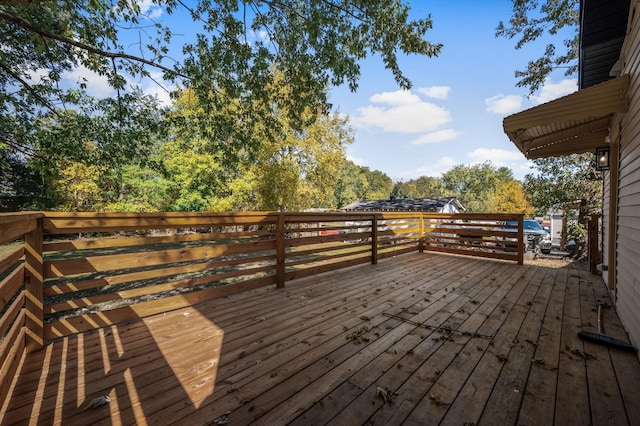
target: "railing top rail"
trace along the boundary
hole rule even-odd
[[[44,212],[32,211],[26,211],[22,212],[16,212],[0,213],[0,224],[4,225],[16,222],[17,221],[30,220],[42,218],[44,216]]]
[[[117,212],[60,212],[46,211],[40,213],[46,218],[71,218],[73,217],[82,218],[161,218],[165,217],[172,218],[181,218],[185,217],[192,218],[208,217],[212,216],[219,217],[236,217],[240,216],[247,217],[254,217],[275,216],[279,212],[147,212],[137,213],[125,212],[121,213]]]

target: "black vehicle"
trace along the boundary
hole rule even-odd
[[[525,251],[539,251],[544,254],[549,254],[551,250],[551,246],[552,242],[550,233],[545,230],[536,220],[530,220],[524,219],[524,227],[523,231],[526,243],[525,246]],[[509,232],[517,232],[518,221],[508,221],[503,224],[506,226],[503,230]],[[515,241],[515,238],[504,238],[508,241]],[[513,245],[504,245],[507,247],[513,247]]]

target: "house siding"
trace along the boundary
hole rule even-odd
[[[608,247],[609,247],[610,235],[609,227],[610,219],[610,206],[608,202],[609,198],[611,195],[611,186],[610,184],[611,172],[604,172],[603,177],[604,180],[603,185],[602,233],[602,264],[609,267],[610,263]],[[609,277],[607,272],[603,270],[602,273],[602,277],[606,285],[609,287]]]
[[[640,277],[640,32],[639,11],[632,3],[627,37],[623,46],[622,55],[624,63],[624,73],[630,76],[630,85],[627,94],[629,101],[629,110],[621,119],[614,122],[614,130],[620,125],[622,130],[620,140],[620,161],[618,185],[617,230],[610,230],[616,234],[616,308],[633,344],[640,345],[640,280],[636,277]]]

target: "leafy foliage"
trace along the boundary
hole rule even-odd
[[[265,144],[257,156],[254,175],[258,177],[257,182],[258,203],[262,210],[302,210],[314,207],[326,207],[331,201],[341,165],[345,158],[344,145],[351,142],[350,129],[346,127],[346,121],[337,114],[321,118],[302,132],[296,132],[284,123],[286,131],[282,138],[271,143]]]
[[[533,213],[534,209],[529,202],[520,182],[515,180],[510,180],[499,184],[493,197],[493,201],[491,204],[495,206],[495,212],[504,213],[517,213],[529,216]]]
[[[514,179],[512,171],[505,167],[496,168],[490,161],[475,165],[456,165],[440,177],[434,177],[424,176],[404,182],[396,182],[391,195],[397,198],[419,198],[456,196],[468,212],[507,212],[530,213],[532,209],[522,191],[520,183]]]
[[[602,183],[594,167],[593,154],[587,153],[560,157],[556,157],[533,160],[535,172],[525,176],[524,185],[524,190],[530,197],[539,214],[545,214],[549,209],[578,210],[579,214],[577,219],[579,223],[584,223],[587,215],[597,211],[601,208]]]
[[[526,69],[515,71],[515,76],[520,79],[517,85],[521,87],[528,87],[531,95],[538,90],[552,71],[559,68],[564,68],[566,76],[576,74],[578,68],[579,42],[578,22],[579,18],[579,0],[546,0],[542,2],[535,0],[513,0],[512,15],[507,23],[501,21],[496,29],[496,36],[511,39],[516,39],[516,49],[520,49],[526,45],[533,42],[546,33],[556,35],[564,29],[569,29],[572,35],[563,41],[561,48],[552,43],[547,44],[544,52],[539,58],[528,61]]]
[[[451,192],[446,188],[442,179],[428,176],[421,176],[419,178],[405,182],[398,182],[395,184],[391,195],[397,198],[416,198],[439,197],[447,196]]]
[[[382,172],[375,170],[371,170],[367,167],[359,166],[351,161],[345,161],[342,166],[339,172],[339,177],[335,185],[334,194],[334,207],[341,208],[355,201],[367,199],[371,200],[388,198],[393,187],[393,183],[391,178]]]
[[[173,206],[174,201],[172,197],[179,191],[176,191],[176,183],[168,179],[161,171],[154,167],[148,166],[142,166],[138,164],[131,164],[123,168],[117,189],[117,192],[113,192],[111,197],[101,206],[100,210],[115,212],[150,212],[178,210]]]
[[[495,195],[500,185],[514,180],[513,173],[509,168],[505,167],[496,168],[491,162],[486,162],[481,164],[465,166],[466,165],[459,165],[455,166],[447,172],[443,174],[442,181],[449,192],[449,196],[457,196],[459,200],[468,212],[496,212]]]
[[[49,200],[43,190],[43,182],[41,174],[32,168],[27,166],[19,155],[13,154],[6,149],[0,149],[0,211],[39,210],[44,210],[52,208],[51,200]]]
[[[99,182],[100,175],[104,171],[94,165],[86,165],[78,162],[68,161],[61,164],[58,177],[55,183],[56,187],[56,192],[60,199],[60,207],[65,211],[89,211],[96,210],[102,204],[102,193]]]
[[[130,1],[94,1],[66,0],[61,2],[9,0],[0,9],[0,85],[0,143],[31,156],[34,134],[40,127],[43,114],[49,121],[64,122],[72,109],[86,120],[104,115],[114,128],[126,127],[125,119],[144,118],[135,114],[136,104],[127,98],[142,79],[156,81],[164,86],[175,84],[192,88],[207,114],[221,109],[231,101],[237,102],[237,114],[219,116],[208,129],[213,140],[230,139],[233,143],[249,145],[253,142],[252,122],[276,124],[270,106],[287,111],[292,125],[299,127],[315,120],[315,115],[308,115],[304,124],[301,112],[306,109],[320,113],[329,111],[326,93],[327,86],[346,83],[355,91],[360,75],[358,61],[371,54],[379,55],[400,86],[407,89],[412,85],[398,66],[398,53],[432,56],[439,54],[442,45],[429,43],[424,37],[433,24],[429,16],[413,21],[408,18],[409,4],[396,0],[288,0],[276,2],[259,0],[182,2],[174,0]],[[76,70],[88,70],[106,78],[115,95],[107,104],[93,103],[94,111],[83,110],[82,100],[89,82],[81,78],[72,84],[64,78]],[[155,12],[169,15],[165,22],[193,20],[189,30],[196,32],[193,42],[181,45],[172,27],[154,19]],[[276,80],[274,68],[283,74],[282,85],[290,88],[288,97],[273,99],[267,89]],[[122,139],[132,146],[137,146],[136,138]],[[104,112],[118,110],[117,115],[109,117]],[[75,117],[71,123],[79,125],[83,122]],[[238,120],[249,124],[238,128]],[[83,133],[81,125],[75,132]]]

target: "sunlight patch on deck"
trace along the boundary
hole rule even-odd
[[[210,319],[198,312],[197,308],[190,307],[164,314],[160,314],[155,317],[171,315],[173,320],[170,327],[166,327],[166,321],[160,324],[165,325],[161,328],[156,328],[152,317],[143,320],[148,327],[150,333],[154,340],[166,363],[171,369],[196,410],[205,399],[213,394],[224,335],[224,331],[213,323]]]

